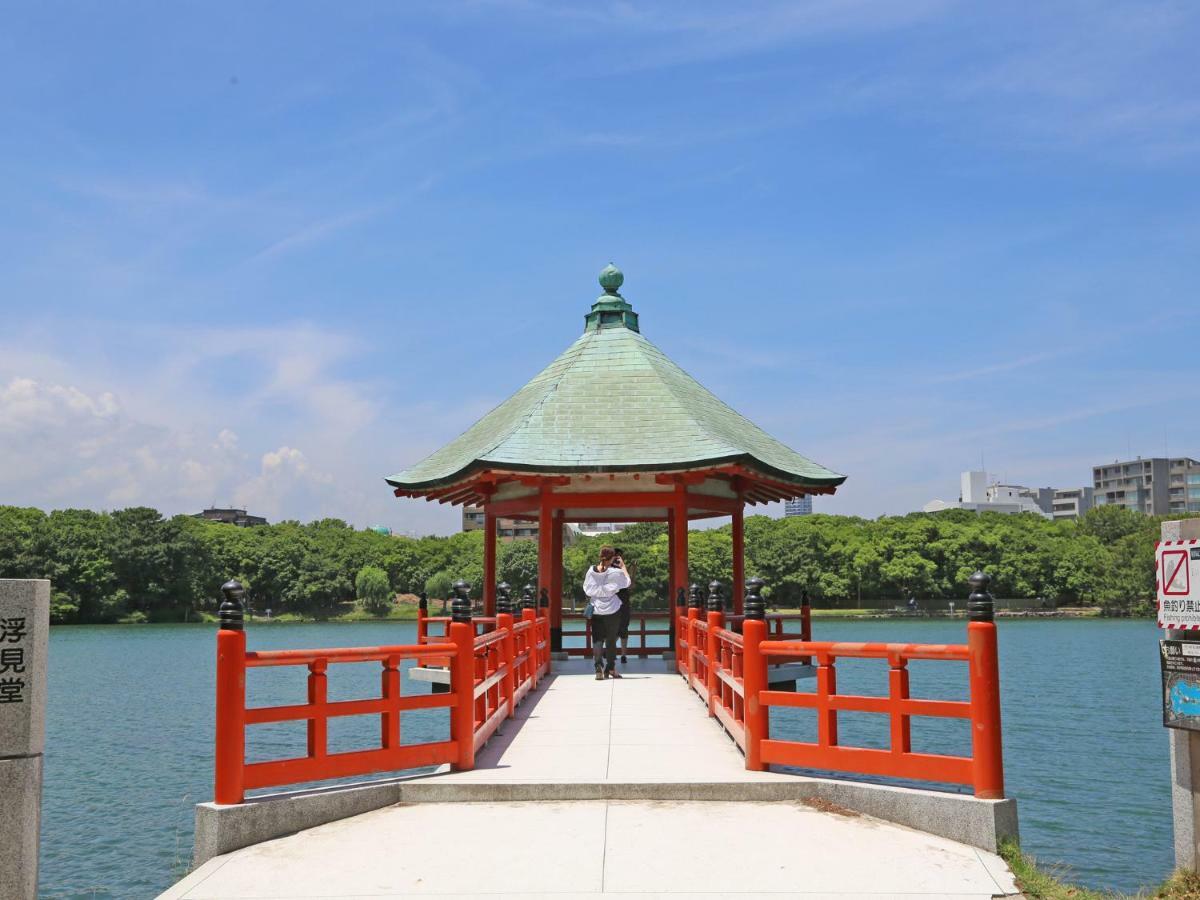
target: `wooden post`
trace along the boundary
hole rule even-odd
[[[401,656],[393,654],[384,659],[381,678],[382,696],[394,710],[384,713],[381,718],[381,746],[385,749],[398,749],[401,744],[401,734],[400,730],[401,716],[398,706],[401,693],[400,670]]]
[[[309,674],[307,682],[308,705],[314,707],[324,707],[327,701],[327,675],[328,659],[317,659],[308,664]],[[310,759],[323,758],[327,755],[327,743],[328,721],[326,716],[319,715],[307,720],[307,754]]]
[[[515,696],[516,686],[515,657],[515,639],[513,633],[514,618],[511,609],[508,584],[501,584],[497,589],[498,602],[496,629],[506,634],[502,643],[501,663],[506,669],[501,681],[503,699],[508,705],[508,718],[515,717]]]
[[[245,724],[245,655],[246,639],[243,629],[242,584],[232,579],[220,588],[226,597],[219,610],[220,629],[217,635],[215,749],[215,802],[219,804],[241,804],[244,798]]]
[[[732,577],[733,611],[734,615],[743,615],[743,587],[745,583],[744,554],[744,505],[739,494],[737,510],[732,514]]]
[[[967,638],[971,712],[972,752],[975,795],[981,799],[1002,799],[1004,795],[1003,765],[997,636],[994,621],[994,603],[988,589],[990,577],[978,570],[970,579],[972,590],[968,603],[969,624]]]
[[[474,766],[474,698],[475,680],[474,627],[471,620],[471,606],[463,591],[464,596],[456,596],[452,604],[452,620],[448,629],[450,641],[457,646],[452,663],[452,690],[456,699],[451,711],[450,734],[456,744],[457,756],[455,766],[456,770],[471,770]]]
[[[707,622],[708,626],[706,651],[707,657],[706,683],[707,691],[707,706],[709,716],[715,716],[717,692],[722,684],[717,677],[717,672],[720,666],[718,631],[724,625],[723,604],[719,582],[713,581],[709,587]]]
[[[701,617],[703,597],[699,585],[693,584],[690,588],[687,615],[687,626],[688,630],[686,638],[688,647],[687,660],[687,679],[689,688],[693,688],[693,681],[696,671],[694,654],[700,649],[696,647],[697,635],[693,623]],[[707,652],[706,646],[703,651]]]
[[[417,642],[419,645],[428,643],[428,602],[426,593],[423,590],[418,596],[417,629]]]
[[[542,641],[545,645],[543,652],[543,657],[547,670],[548,675],[552,669],[552,636],[549,624],[550,603],[547,588],[542,588],[538,598],[538,617],[539,625],[542,631]]]
[[[830,698],[836,694],[836,670],[833,657],[828,654],[822,653],[817,655],[817,716],[818,744],[822,749],[838,745],[838,722],[837,709],[831,708]]]
[[[759,644],[766,639],[765,609],[761,596],[755,588],[762,585],[761,579],[752,579],[747,588],[743,626],[743,666],[744,710],[746,769],[759,772],[767,767],[762,763],[762,742],[769,738],[769,708],[760,703],[760,693],[768,688],[767,661],[762,654]],[[735,583],[734,590],[740,589]]]
[[[483,598],[484,616],[491,617],[496,616],[496,576],[497,554],[497,517],[491,512],[489,507],[485,504],[484,510],[483,587]]]
[[[535,609],[525,606],[522,610],[521,615],[522,621],[533,623],[531,628],[526,632],[529,655],[528,660],[528,668],[530,679],[530,690],[536,689],[539,681],[539,674],[540,662],[539,653],[537,649],[538,635]]]

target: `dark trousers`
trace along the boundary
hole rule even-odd
[[[592,639],[594,654],[594,661],[597,671],[601,668],[601,654],[603,650],[603,666],[606,671],[611,671],[615,670],[617,636],[620,623],[620,610],[606,615],[593,615],[591,619]]]

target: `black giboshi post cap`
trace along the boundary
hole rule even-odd
[[[418,607],[420,611],[428,611],[428,598],[426,592],[423,591],[418,594]]]
[[[707,609],[711,612],[721,612],[724,608],[724,603],[722,595],[722,588],[721,583],[715,580],[709,583],[708,590]]]
[[[461,579],[453,583],[454,598],[451,604],[451,615],[452,621],[457,622],[470,623],[472,616],[472,606],[469,597],[469,585]]]
[[[766,582],[761,577],[752,577],[745,582],[744,614],[746,619],[765,620],[765,602],[762,596],[761,591]]]
[[[686,607],[687,603],[686,590],[682,587],[678,588],[676,602],[676,606],[681,608]]]
[[[496,589],[496,613],[512,614],[512,610],[510,590],[510,586],[505,582],[501,582]]]
[[[534,594],[535,590],[535,586],[531,583],[527,583],[524,587],[521,605],[523,609],[536,609],[536,602]]]
[[[539,606],[542,608],[549,608],[550,602],[548,592],[548,588],[542,587],[540,591],[539,600]]]
[[[225,630],[242,631],[244,627],[244,608],[242,602],[245,592],[243,585],[237,579],[231,579],[222,585],[220,589],[225,598],[218,610],[219,628]]]
[[[970,621],[989,622],[994,621],[994,600],[988,589],[990,585],[991,577],[981,570],[977,570],[968,580],[973,590],[968,599],[968,617]]]
[[[691,583],[689,590],[689,598],[688,607],[698,609],[703,608],[704,602],[703,593],[701,587],[696,583]]]

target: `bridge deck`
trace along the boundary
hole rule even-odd
[[[475,770],[438,775],[439,782],[491,783],[495,782],[616,783],[653,782],[695,783],[786,780],[788,776],[745,770],[742,754],[715,721],[706,717],[703,703],[662,660],[634,660],[620,668],[623,678],[596,682],[589,661],[555,662],[555,678],[517,707],[517,713],[477,756]]]
[[[530,697],[477,758],[477,769],[420,779],[427,784],[509,788],[515,785],[691,785],[685,796],[703,798],[716,785],[725,785],[722,801],[636,799],[636,789],[618,799],[414,803],[384,808],[213,858],[162,896],[167,898],[479,896],[581,896],[598,893],[745,896],[773,893],[850,898],[904,895],[984,898],[1017,893],[1012,877],[1000,857],[956,842],[853,813],[826,811],[800,802],[739,800],[739,783],[749,795],[756,783],[794,780],[786,774],[746,772],[740,752],[680,679],[660,661],[631,662],[620,681],[595,682],[587,662],[556,663],[555,676]]]

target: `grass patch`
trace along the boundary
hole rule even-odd
[[[253,619],[254,624],[320,622],[341,623],[364,622],[415,621],[417,617],[417,610],[415,606],[401,605],[390,606],[385,615],[375,615],[358,608],[332,616],[320,617],[295,613],[283,613],[273,616],[268,620],[265,616],[256,614]]]
[[[1018,887],[1029,900],[1125,900],[1135,898],[1150,900],[1200,900],[1200,874],[1181,870],[1177,871],[1161,885],[1148,891],[1142,891],[1135,895],[1126,895],[1115,892],[1100,892],[1065,882],[1066,870],[1061,867],[1042,868],[1033,857],[1023,853],[1015,841],[1008,840],[1000,843],[999,854],[1009,866],[1016,878]]]
[[[1105,900],[1106,895],[1066,883],[1058,877],[1063,871],[1047,870],[1041,869],[1034,858],[1023,853],[1015,841],[1008,840],[1001,843],[998,854],[1007,862],[1015,877],[1019,889],[1031,900]]]
[[[366,622],[415,621],[417,617],[416,605],[398,604],[389,608],[385,615],[373,615],[357,608],[336,615],[321,617],[296,613],[284,613],[273,615],[269,620],[262,613],[256,613],[251,620],[256,626],[278,623],[345,622]],[[189,623],[214,624],[218,622],[218,615],[205,611],[194,611],[189,614]],[[118,624],[142,624],[148,620],[141,613],[121,618]]]

